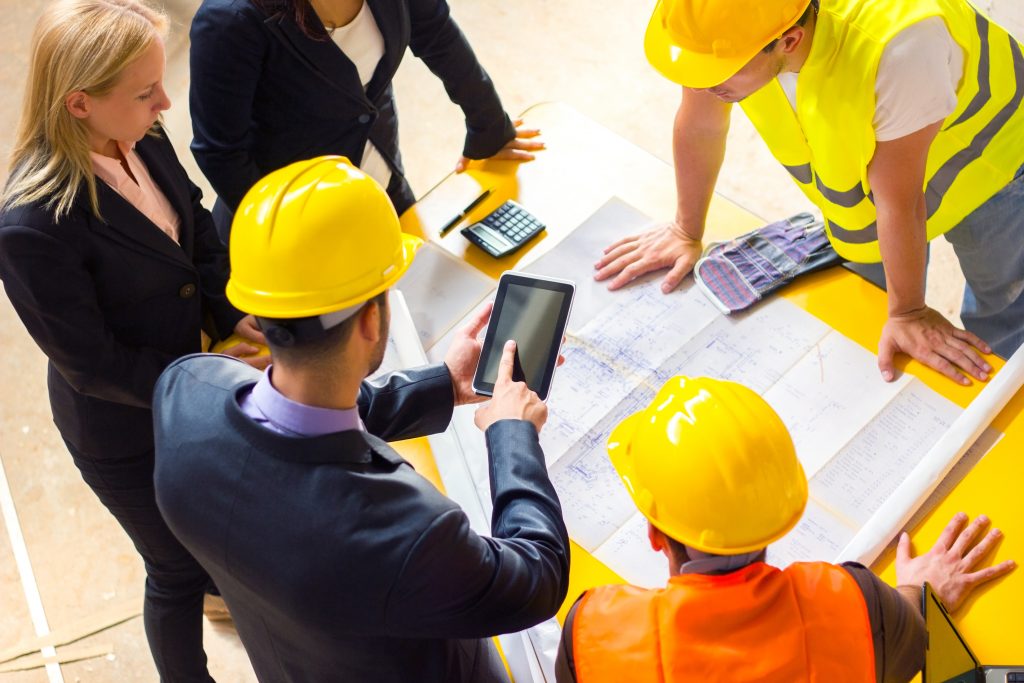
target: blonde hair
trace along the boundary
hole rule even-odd
[[[83,91],[93,97],[102,97],[113,89],[127,66],[137,59],[159,38],[166,33],[167,17],[136,0],[56,0],[46,10],[35,27],[29,71],[20,120],[10,160],[10,177],[0,197],[0,211],[24,204],[42,202],[59,218],[68,214],[84,184],[94,215],[100,216],[86,124],[68,111],[64,101],[72,92]]]

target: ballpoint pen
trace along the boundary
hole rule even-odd
[[[456,216],[447,223],[440,229],[439,236],[443,237],[454,227],[466,217],[472,210],[486,199],[492,192],[494,188],[487,188],[478,196],[473,200]]]

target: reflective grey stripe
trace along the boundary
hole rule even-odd
[[[821,180],[819,174],[815,173],[814,176],[816,186],[824,197],[833,203],[846,208],[851,208],[859,204],[866,197],[862,187],[859,183],[847,191],[837,191],[825,185]]]
[[[877,228],[877,222],[874,221],[862,230],[847,230],[837,225],[831,220],[827,220],[828,226],[832,235],[837,240],[849,244],[865,244],[877,241],[878,237]]]
[[[808,184],[813,180],[816,186],[823,196],[831,202],[843,207],[851,208],[857,205],[866,197],[860,183],[846,191],[836,191],[823,183],[817,173],[814,173],[810,164],[804,164],[797,166],[783,166],[799,183]]]
[[[977,113],[991,98],[990,69],[990,49],[988,41],[989,25],[988,21],[975,11],[978,34],[981,40],[981,46],[979,58],[978,73],[979,90],[959,117],[945,129],[947,130],[967,120]]]
[[[1008,36],[1013,62],[1016,90],[1012,99],[977,133],[968,146],[955,154],[937,170],[929,181],[925,192],[928,219],[938,210],[945,195],[960,173],[966,166],[980,158],[993,138],[1013,115],[1019,110],[1024,99],[1024,57],[1017,42],[1012,36]]]
[[[788,166],[784,165],[784,168],[798,181],[803,184],[810,184],[813,178],[811,166],[809,163],[798,166]]]

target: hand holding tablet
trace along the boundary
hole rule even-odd
[[[507,271],[500,280],[473,383],[473,388],[478,394],[490,396],[494,393],[503,349],[507,341],[514,340],[516,345],[512,360],[511,381],[522,381],[544,401],[548,397],[559,355],[559,351],[571,308],[574,290],[572,282]]]
[[[497,371],[492,400],[476,411],[474,421],[478,428],[485,432],[493,423],[503,419],[513,419],[531,422],[539,434],[547,418],[547,406],[526,384],[513,378],[517,354],[515,341],[509,340],[504,346]]]

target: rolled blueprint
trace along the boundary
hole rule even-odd
[[[892,539],[910,520],[914,514],[1021,387],[1024,383],[1024,346],[1015,352],[1000,371],[994,376],[892,494],[870,518],[839,555],[837,562],[854,561],[869,565],[875,561]]]

